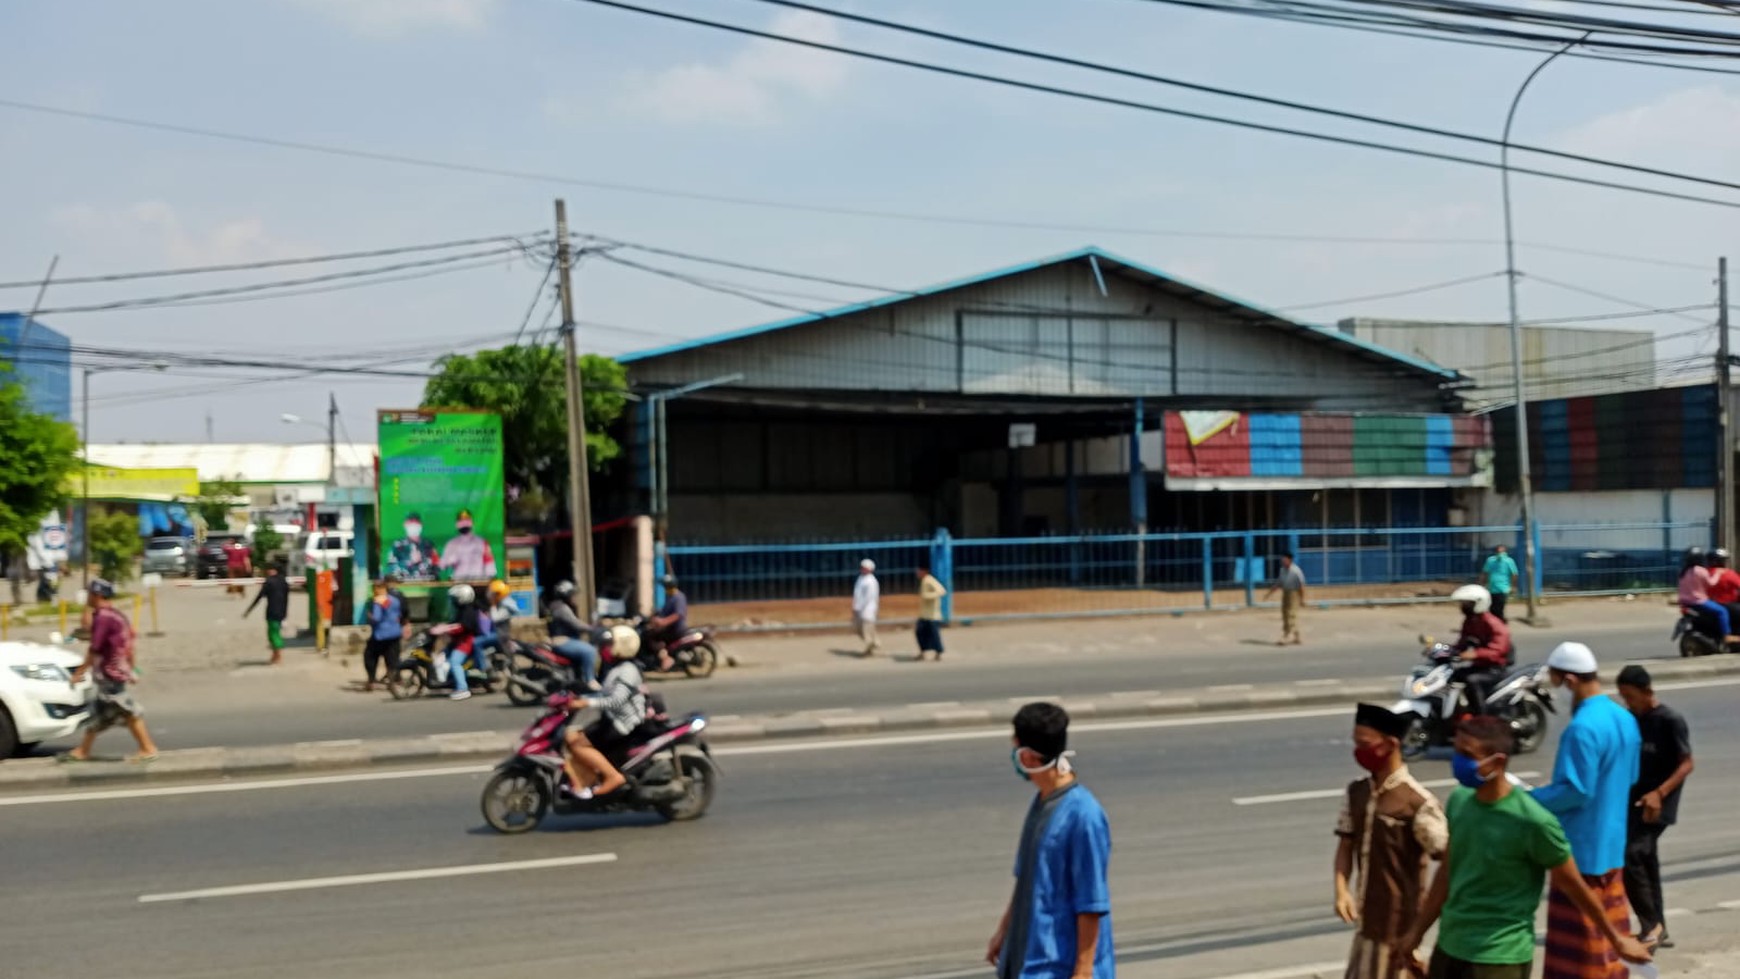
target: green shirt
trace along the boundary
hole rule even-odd
[[[1513,559],[1507,554],[1495,554],[1487,558],[1483,566],[1483,572],[1488,578],[1489,590],[1494,593],[1509,594],[1512,589],[1513,579],[1519,575],[1519,570]]]
[[[1535,949],[1535,921],[1548,871],[1570,860],[1571,848],[1557,819],[1521,789],[1513,789],[1504,799],[1489,805],[1477,799],[1473,790],[1461,787],[1452,794],[1446,807],[1449,827],[1449,890],[1439,926],[1438,947],[1455,958],[1478,964],[1503,965],[1532,963]]]

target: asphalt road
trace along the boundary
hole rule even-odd
[[[865,661],[827,649],[842,644],[837,637],[815,637],[817,664],[765,667],[754,637],[728,637],[724,647],[749,664],[702,681],[655,678],[675,709],[725,716],[1041,697],[1061,697],[1341,678],[1399,680],[1417,661],[1416,631],[1391,625],[1365,627],[1344,613],[1335,630],[1316,634],[1307,646],[1280,648],[1252,639],[1190,633],[1196,623],[1148,619],[1096,623],[1089,632],[1077,623],[951,629],[950,642],[962,650],[939,663],[912,663],[903,653]],[[338,739],[412,736],[465,731],[517,730],[530,721],[528,711],[510,707],[500,693],[454,704],[441,697],[395,703],[383,694],[340,693],[352,677],[320,663],[306,670],[278,672],[258,667],[230,673],[150,672],[137,692],[162,747],[244,746]],[[1562,639],[1579,638],[1594,644],[1607,663],[1668,653],[1665,632],[1673,620],[1657,614],[1591,633],[1569,609],[1554,628],[1518,630],[1519,658],[1538,662]],[[1268,619],[1245,618],[1246,632],[1266,635]]]
[[[736,747],[721,754],[726,777],[714,811],[696,823],[559,821],[525,837],[498,837],[482,827],[475,802],[483,776],[473,771],[195,794],[116,797],[82,794],[50,802],[0,798],[6,832],[0,843],[0,921],[7,921],[5,974],[53,979],[122,970],[135,979],[517,977],[541,972],[666,977],[976,977],[990,974],[978,961],[1010,886],[1009,867],[1029,789],[1010,773],[1004,733],[964,731],[912,738]],[[1348,940],[1327,902],[1336,790],[1356,773],[1348,757],[1347,710],[1081,726],[1074,740],[1083,779],[1105,803],[1113,821],[1115,925],[1124,977],[1192,979],[1336,962]],[[1687,955],[1732,939],[1735,916],[1716,907],[1740,899],[1740,829],[1726,803],[1740,787],[1740,713],[1729,708],[1738,687],[1728,683],[1666,694],[1691,719],[1699,760],[1680,824],[1665,841],[1670,906],[1699,913],[1673,919]],[[143,904],[140,897],[209,888],[613,853],[614,863]],[[1322,797],[1240,805],[1236,799],[1318,790]],[[1448,766],[1437,760],[1418,766],[1422,779],[1445,778]],[[1525,770],[1551,767],[1545,754],[1518,765]]]

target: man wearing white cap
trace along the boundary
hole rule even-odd
[[[864,643],[864,656],[872,656],[880,648],[876,630],[880,592],[879,582],[875,575],[875,563],[868,558],[861,562],[860,573],[854,588],[852,608],[854,631]]]
[[[1630,934],[1630,908],[1623,881],[1631,792],[1639,773],[1641,737],[1637,720],[1614,700],[1603,695],[1595,655],[1584,643],[1563,642],[1551,652],[1547,664],[1553,686],[1569,689],[1573,699],[1573,718],[1560,740],[1552,783],[1533,791],[1534,800],[1560,819],[1577,865],[1589,889],[1600,899],[1609,920],[1621,934]],[[1588,919],[1566,892],[1556,885],[1551,889],[1543,976],[1547,979],[1625,979],[1628,969],[1599,924]]]

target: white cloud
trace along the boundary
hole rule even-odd
[[[1643,163],[1686,172],[1721,173],[1740,159],[1740,128],[1731,123],[1740,116],[1740,95],[1712,85],[1678,90],[1652,102],[1612,112],[1573,128],[1556,143],[1577,152],[1613,159]]]
[[[84,243],[91,254],[113,256],[107,260],[143,261],[181,265],[208,265],[282,258],[318,250],[273,238],[260,217],[246,217],[199,229],[189,228],[172,206],[162,201],[145,201],[114,209],[105,209],[82,203],[58,209],[51,215],[53,223]]]
[[[721,63],[690,62],[630,80],[635,89],[627,101],[629,109],[672,123],[723,122],[765,125],[777,121],[783,110],[798,101],[816,102],[837,91],[848,73],[843,55],[757,38]],[[802,10],[777,15],[770,28],[773,32],[824,43],[838,43],[839,34],[833,19]]]
[[[393,37],[424,29],[470,31],[482,29],[500,0],[291,0],[297,5],[329,17],[356,33],[372,37]]]

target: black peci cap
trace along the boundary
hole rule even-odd
[[[1378,705],[1366,703],[1357,705],[1355,722],[1356,726],[1366,727],[1391,737],[1401,738],[1405,736],[1412,722],[1411,718],[1398,714]]]

